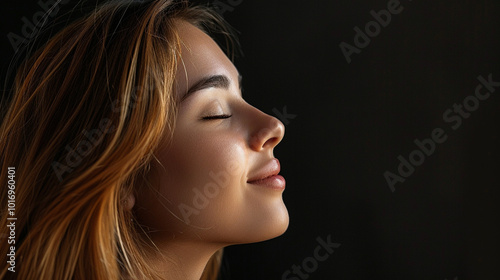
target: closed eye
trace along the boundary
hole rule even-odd
[[[226,119],[231,117],[233,115],[224,114],[222,115],[218,115],[208,116],[202,117],[202,120],[207,120],[222,119]]]

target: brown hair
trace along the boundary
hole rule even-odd
[[[177,101],[173,93],[176,68],[180,57],[180,39],[173,25],[175,20],[185,20],[200,28],[217,30],[227,35],[232,32],[219,16],[205,8],[189,6],[186,1],[161,0],[157,1],[113,1],[101,5],[88,15],[70,24],[52,38],[20,66],[14,81],[12,98],[5,110],[0,128],[0,177],[4,182],[8,176],[8,167],[15,167],[15,220],[16,273],[10,273],[5,266],[0,272],[0,278],[37,279],[163,279],[145,260],[146,248],[155,248],[151,240],[144,237],[131,212],[124,209],[124,200],[144,178],[162,134],[173,134]],[[222,252],[218,251],[207,265],[202,279],[216,279]],[[8,224],[9,213],[6,208],[9,198],[7,190],[0,192],[0,218],[3,225]],[[4,261],[11,245],[2,240],[0,248]],[[2,226],[0,234],[9,236],[9,228]]]

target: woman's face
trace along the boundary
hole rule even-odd
[[[209,242],[223,245],[261,241],[281,235],[288,227],[288,213],[282,199],[285,182],[279,173],[279,162],[274,158],[273,149],[284,137],[284,125],[277,119],[264,113],[245,102],[241,95],[239,72],[214,41],[203,32],[190,24],[180,21],[176,24],[182,43],[182,56],[176,75],[176,94],[181,101],[171,143],[166,139],[163,146],[155,154],[159,162],[154,161],[148,179],[152,188],[142,188],[134,206],[140,222],[150,228],[154,238],[168,242],[174,235],[176,240]]]

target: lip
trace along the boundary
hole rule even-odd
[[[249,184],[262,186],[278,190],[284,190],[286,182],[283,176],[279,175],[280,169],[280,164],[278,159],[274,158],[266,164],[260,169],[256,172],[256,176],[250,178],[247,182]]]

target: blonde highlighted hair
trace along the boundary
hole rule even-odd
[[[171,135],[174,130],[177,100],[173,93],[177,64],[180,59],[180,39],[174,27],[174,20],[184,20],[204,30],[214,30],[225,35],[233,33],[222,19],[206,8],[189,6],[186,1],[161,0],[157,1],[113,1],[102,4],[88,15],[72,23],[59,32],[22,64],[15,77],[10,101],[2,107],[0,133],[0,181],[7,182],[9,167],[15,167],[15,273],[7,271],[6,258],[12,245],[2,238],[0,250],[4,260],[0,278],[49,280],[72,279],[163,279],[145,259],[148,248],[154,248],[154,244],[141,233],[141,228],[134,220],[133,213],[126,209],[124,201],[143,180],[162,135]],[[1,237],[9,236],[7,205],[9,198],[7,190],[3,188],[0,194]],[[207,265],[202,279],[216,279],[222,252],[218,251]]]

